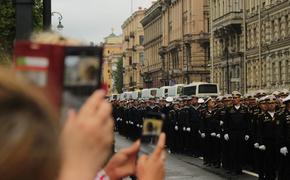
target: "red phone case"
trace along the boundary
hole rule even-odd
[[[15,43],[14,51],[14,55],[13,59],[15,70],[21,74],[31,73],[32,74],[40,74],[44,76],[44,82],[41,87],[35,86],[42,91],[51,103],[55,110],[59,112],[61,107],[61,99],[63,87],[63,80],[64,58],[64,46],[44,44],[40,44],[34,43],[27,41],[19,41]]]

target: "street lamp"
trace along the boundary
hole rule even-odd
[[[59,22],[58,23],[57,28],[59,31],[63,29],[64,27],[61,22],[63,18],[62,14],[58,12],[52,12],[51,15],[54,16],[52,15],[56,14],[60,17],[58,17]]]

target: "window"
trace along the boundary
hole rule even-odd
[[[199,85],[199,87],[198,92],[201,93],[217,93],[218,92],[217,87],[217,85],[214,85],[209,84],[205,85]]]
[[[276,76],[275,69],[276,71],[275,64],[275,63],[272,63],[272,82],[273,84],[276,80]]]
[[[271,41],[274,41],[275,37],[275,23],[273,19],[271,22],[271,33],[272,37],[271,35]]]
[[[140,36],[139,37],[139,45],[143,45],[144,41],[144,36],[142,35]]]
[[[282,83],[282,63],[280,60],[278,69],[279,75],[279,76],[278,79],[279,77],[278,82]]]
[[[289,36],[289,28],[288,30],[289,22],[289,17],[287,14],[285,17],[285,37]]]
[[[191,86],[187,87],[184,87],[183,89],[183,93],[181,94],[189,96],[194,95],[196,95],[196,86]]]
[[[139,56],[140,64],[142,65],[146,64],[144,62],[144,53],[142,52],[138,54],[140,55]]]
[[[288,79],[289,73],[289,68],[288,70],[289,66],[289,60],[286,60],[285,63],[285,81],[288,82],[289,78]]]
[[[281,39],[281,34],[282,36],[281,30],[281,26],[282,26],[281,22],[281,18],[279,18],[278,21],[278,27],[277,25],[278,29],[278,37],[276,38]]]
[[[129,65],[132,65],[132,57],[130,55],[129,60]]]

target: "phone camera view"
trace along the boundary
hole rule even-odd
[[[162,126],[162,121],[158,119],[145,119],[143,125],[143,136],[159,136],[160,132],[161,134]]]
[[[64,60],[64,72],[63,87],[62,104],[63,114],[66,114],[66,111],[70,108],[79,109],[85,101],[100,85],[101,59],[97,56],[89,54],[85,55],[79,54],[67,54]]]
[[[163,121],[163,114],[150,114],[149,112],[148,117],[144,118],[143,123],[142,135],[141,140],[143,144],[156,144],[158,138],[162,131]]]
[[[65,59],[65,67],[64,82],[64,86],[69,86],[90,85],[99,86],[98,81],[99,77],[98,77],[100,69],[100,61],[95,58],[96,57],[82,56],[75,56],[71,55],[73,56],[67,56]]]

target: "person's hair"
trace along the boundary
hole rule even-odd
[[[73,46],[85,45],[84,44],[84,43],[75,39],[71,38],[67,38],[61,35],[56,32],[51,31],[47,31],[45,32],[34,32],[31,37],[30,40],[35,43],[49,44],[56,45]]]
[[[26,180],[49,180],[56,179],[58,174],[59,166],[58,131],[56,127],[56,122],[44,99],[32,88],[16,77],[12,72],[1,68],[0,71],[0,148],[0,179],[11,180],[25,179]]]

